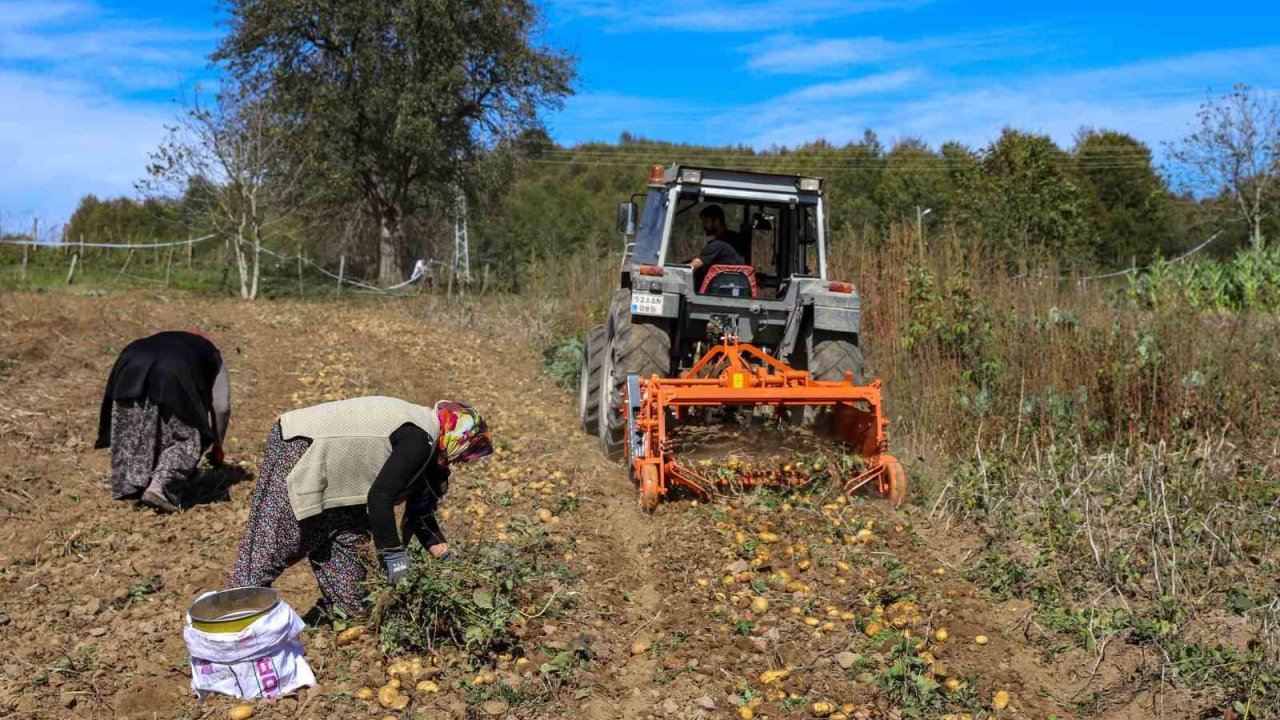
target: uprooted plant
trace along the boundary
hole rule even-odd
[[[518,644],[522,627],[529,618],[559,614],[571,603],[563,584],[572,578],[555,545],[544,533],[534,530],[506,543],[458,544],[449,560],[434,560],[419,550],[409,573],[398,584],[375,590],[373,623],[379,632],[383,650],[389,654],[434,650],[445,645],[464,649],[475,660],[491,653],[510,650]]]

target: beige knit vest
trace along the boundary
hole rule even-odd
[[[434,438],[439,438],[439,421],[434,409],[393,398],[374,396],[326,403],[285,413],[280,418],[283,440],[306,436],[312,443],[287,476],[289,499],[298,521],[316,515],[328,508],[365,505],[370,487],[392,451],[390,436],[400,426],[407,423],[417,426]]]

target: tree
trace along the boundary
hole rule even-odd
[[[1085,196],[1071,172],[1072,159],[1046,136],[1005,129],[999,139],[981,153],[980,172],[967,174],[959,196],[962,211],[970,226],[978,230],[988,244],[1002,256],[1017,263],[1024,272],[1032,262],[1052,259],[1077,266],[1092,260],[1085,210]]]
[[[463,181],[463,170],[480,150],[540,125],[540,110],[558,106],[570,91],[574,74],[572,57],[537,42],[539,12],[531,0],[389,0],[385,2],[292,0],[224,0],[230,19],[230,33],[213,56],[238,78],[260,78],[285,116],[292,120],[299,158],[323,174],[354,188],[362,199],[362,208],[379,227],[379,280],[384,283],[398,281],[408,222],[423,204],[450,194],[440,190]]]
[[[1275,205],[1280,199],[1280,100],[1255,93],[1248,85],[1236,85],[1232,92],[1215,100],[1211,98],[1200,106],[1194,131],[1180,142],[1169,146],[1171,159],[1181,167],[1187,183],[1204,195],[1226,194],[1231,198],[1234,215],[1249,227],[1251,243],[1258,249],[1264,245],[1263,222],[1275,212]]]
[[[1158,253],[1167,254],[1175,250],[1172,217],[1173,197],[1152,163],[1151,151],[1147,146],[1130,136],[1116,131],[1084,128],[1078,133],[1074,150],[1078,173],[1088,197],[1089,216],[1095,238],[1094,244],[1098,261],[1107,266],[1120,266],[1138,258],[1146,260]]]
[[[936,155],[919,139],[908,139],[897,142],[885,158],[884,167],[875,195],[884,226],[894,223],[915,227],[918,220],[918,213],[925,208],[931,209],[933,217],[940,218],[946,213],[953,191],[947,168],[942,158]]]
[[[205,203],[202,214],[213,228],[226,236],[232,248],[243,298],[253,300],[258,296],[262,245],[272,212],[278,218],[286,215],[300,167],[289,163],[287,140],[262,88],[249,82],[226,82],[212,106],[202,102],[198,88],[159,148],[152,155],[148,171],[150,178],[139,183],[141,190],[174,196],[179,190],[190,203]],[[245,245],[253,248],[251,269]]]

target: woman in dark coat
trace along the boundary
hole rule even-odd
[[[349,614],[360,612],[365,593],[365,555],[371,537],[389,581],[395,584],[410,567],[406,546],[415,537],[435,559],[448,558],[450,549],[435,516],[437,505],[447,490],[450,465],[484,457],[493,451],[487,427],[479,411],[463,404],[444,400],[428,407],[389,397],[362,397],[303,408],[282,415],[268,436],[247,522],[230,580],[230,587],[269,587],[289,566],[304,559],[309,560],[323,594],[322,607],[337,607]],[[398,529],[394,509],[403,502],[405,511]]]
[[[114,499],[139,501],[161,512],[176,512],[179,504],[174,494],[174,483],[193,476],[202,454],[209,449],[211,463],[221,465],[223,458],[222,446],[230,414],[230,388],[225,364],[217,347],[198,330],[162,332],[130,343],[120,354],[109,376],[101,407],[96,448],[111,448],[111,488]]]

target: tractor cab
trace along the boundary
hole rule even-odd
[[[818,178],[681,167],[664,170],[659,166],[652,171],[642,210],[634,200],[619,207],[620,232],[635,239],[624,259],[624,270],[630,265],[681,268],[690,268],[692,261],[700,256],[713,238],[721,239],[734,249],[742,262],[724,263],[694,272],[694,294],[775,299],[785,296],[791,277],[824,277],[821,212],[822,188]],[[627,217],[639,219],[630,234]],[[718,235],[707,225],[718,218]]]

